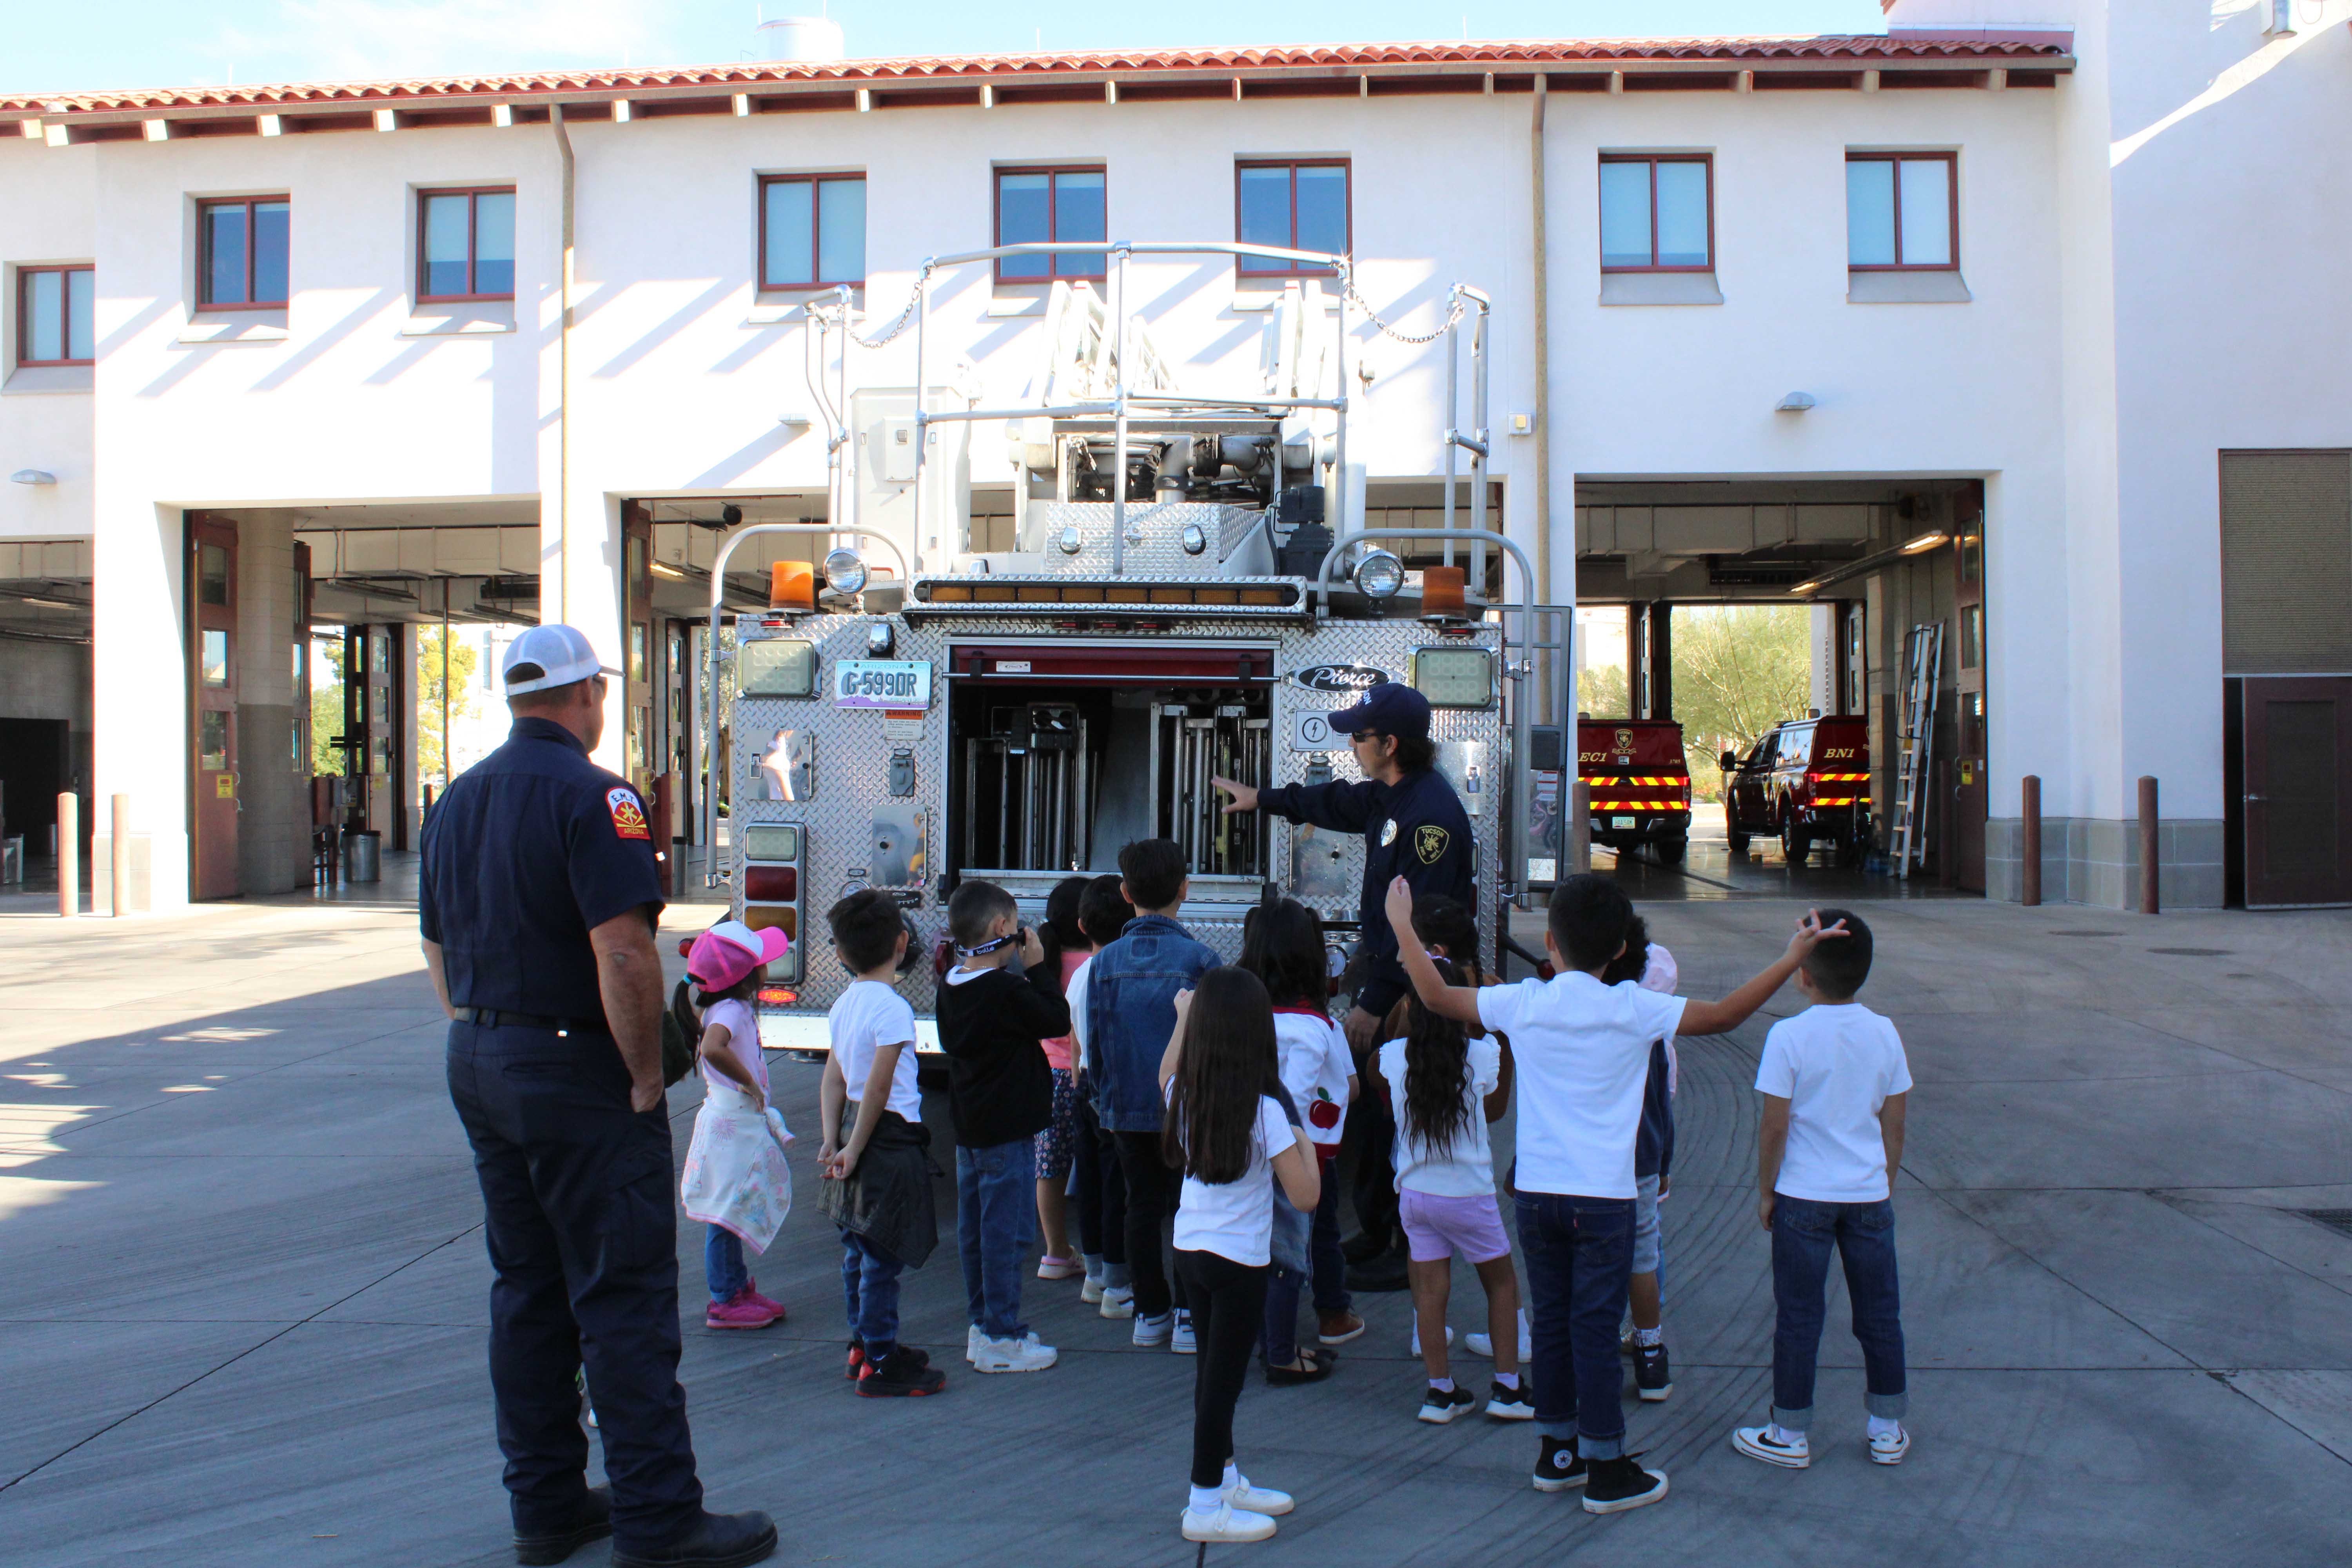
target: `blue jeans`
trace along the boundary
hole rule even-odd
[[[1352,1298],[1344,1283],[1346,1266],[1341,1251],[1339,1216],[1339,1185],[1336,1179],[1336,1161],[1323,1161],[1320,1166],[1322,1187],[1321,1200],[1313,1214],[1309,1242],[1314,1304],[1318,1313],[1343,1313],[1351,1308]]]
[[[1633,1200],[1519,1192],[1514,1194],[1531,1307],[1531,1366],[1538,1427],[1547,1437],[1576,1437],[1580,1455],[1588,1460],[1618,1458],[1623,1453],[1622,1375],[1618,1349],[1618,1325],[1626,1309],[1632,1252]]]
[[[895,1345],[898,1332],[899,1278],[903,1268],[901,1261],[855,1232],[843,1231],[842,1273],[848,1329],[868,1349]]]
[[[1034,1237],[1034,1153],[1033,1139],[1024,1138],[995,1146],[957,1149],[958,1208],[957,1229],[971,1321],[993,1339],[1020,1339],[1027,1330],[1020,1318],[1020,1300],[1026,1250]]]
[[[1813,1401],[1817,1352],[1825,1318],[1824,1289],[1832,1245],[1841,1258],[1852,1310],[1852,1329],[1864,1354],[1865,1372],[1865,1409],[1870,1415],[1900,1419],[1908,1409],[1891,1201],[1829,1204],[1776,1194],[1771,1236],[1774,1297],[1777,1310],[1771,1419],[1790,1431],[1806,1430]]]
[[[706,1279],[712,1302],[722,1305],[745,1286],[749,1277],[740,1241],[734,1234],[717,1225],[707,1226],[705,1254]]]

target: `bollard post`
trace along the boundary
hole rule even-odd
[[[126,913],[129,908],[131,878],[129,795],[116,793],[110,798],[110,914],[117,919]]]
[[[1591,871],[1591,815],[1589,784],[1579,778],[1570,790],[1571,814],[1564,849],[1570,861],[1570,874],[1582,874]]]
[[[2159,842],[2158,779],[2144,775],[2137,780],[2140,889],[2139,910],[2145,915],[2159,914]]]
[[[61,918],[74,918],[79,911],[79,797],[70,791],[58,795],[57,809],[58,900],[58,912]]]
[[[2021,903],[2027,907],[2039,906],[2042,901],[2042,850],[2041,780],[2037,775],[2027,775],[2022,779],[2021,834]]]

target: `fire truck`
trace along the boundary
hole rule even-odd
[[[1743,760],[1728,750],[1721,754],[1727,841],[1733,853],[1744,853],[1753,837],[1779,835],[1787,864],[1803,865],[1816,842],[1834,843],[1840,867],[1859,867],[1871,844],[1870,775],[1867,720],[1853,716],[1809,718],[1784,721],[1760,738]]]
[[[1588,788],[1591,841],[1619,851],[1645,847],[1665,867],[1678,866],[1686,857],[1690,826],[1691,789],[1680,722],[1670,720],[1606,720],[1579,716],[1579,776]]]
[[[934,289],[958,268],[1070,244],[998,247],[926,262],[898,326],[913,325],[916,388],[853,389],[846,300],[815,310],[822,418],[831,425],[833,522],[740,528],[712,571],[711,647],[719,647],[726,556],[759,531],[816,536],[833,547],[821,559],[773,563],[769,608],[734,616],[732,677],[709,681],[711,733],[732,700],[728,878],[738,919],[794,935],[760,1002],[763,1045],[812,1056],[826,1049],[825,1011],[850,979],[825,940],[824,911],[853,890],[881,888],[897,899],[912,938],[901,988],[918,1013],[918,1053],[937,1052],[934,1003],[949,896],[970,878],[1005,886],[1034,925],[1062,879],[1114,870],[1121,846],[1144,837],[1173,839],[1191,869],[1183,923],[1230,959],[1237,955],[1244,916],[1271,883],[1318,910],[1339,956],[1356,931],[1361,840],[1257,814],[1224,816],[1213,774],[1267,786],[1360,776],[1327,715],[1381,681],[1408,681],[1431,701],[1437,756],[1474,825],[1486,962],[1523,868],[1528,710],[1518,695],[1535,621],[1525,556],[1485,525],[1486,297],[1456,285],[1433,353],[1453,353],[1471,335],[1473,417],[1457,422],[1448,359],[1445,530],[1364,530],[1346,487],[1349,333],[1375,316],[1356,290],[1346,257],[1224,243],[1107,244],[1108,299],[1079,282],[1051,285],[1035,374],[1024,398],[992,406],[970,385],[932,387],[925,337]],[[1183,365],[1122,310],[1131,266],[1204,253],[1330,268],[1336,299],[1315,279],[1289,283],[1270,314],[1265,386],[1213,395],[1186,389]],[[1011,549],[968,549],[971,444],[992,426],[1004,433],[1017,476]],[[1517,561],[1520,598],[1509,629],[1476,592],[1490,549]],[[1412,574],[1385,542],[1437,538],[1468,563]],[[1471,527],[1453,526],[1458,453],[1470,457]]]

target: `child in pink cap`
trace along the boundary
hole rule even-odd
[[[753,1186],[755,1194],[726,1194],[722,1201],[737,1221],[731,1226],[698,1189],[710,1184],[701,1167],[719,1158],[712,1117],[766,1119],[768,1079],[753,1002],[770,963],[782,957],[792,946],[785,931],[772,927],[755,931],[738,921],[715,923],[692,943],[687,964],[702,1025],[698,1058],[706,1093],[681,1184],[689,1217],[706,1221],[707,1328],[756,1331],[784,1319],[784,1306],[760,1293],[743,1258],[743,1227],[750,1228],[755,1249],[763,1251],[789,1202],[788,1173],[782,1169],[782,1151],[767,1139],[733,1139],[726,1156],[731,1165],[750,1157],[748,1167],[717,1184],[729,1187]]]

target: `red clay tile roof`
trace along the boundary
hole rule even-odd
[[[239,85],[0,97],[0,114],[51,116],[281,106],[370,105],[451,99],[519,100],[570,94],[829,84],[845,87],[952,80],[1023,82],[1059,77],[1194,73],[1315,73],[1418,67],[1512,69],[1612,62],[1661,62],[1867,68],[1879,64],[2044,60],[2060,70],[2070,66],[2071,35],[2063,31],[1967,32],[1882,35],[1576,40],[1481,41],[926,57],[810,62],[751,62],[682,68],[539,72],[377,81]]]

